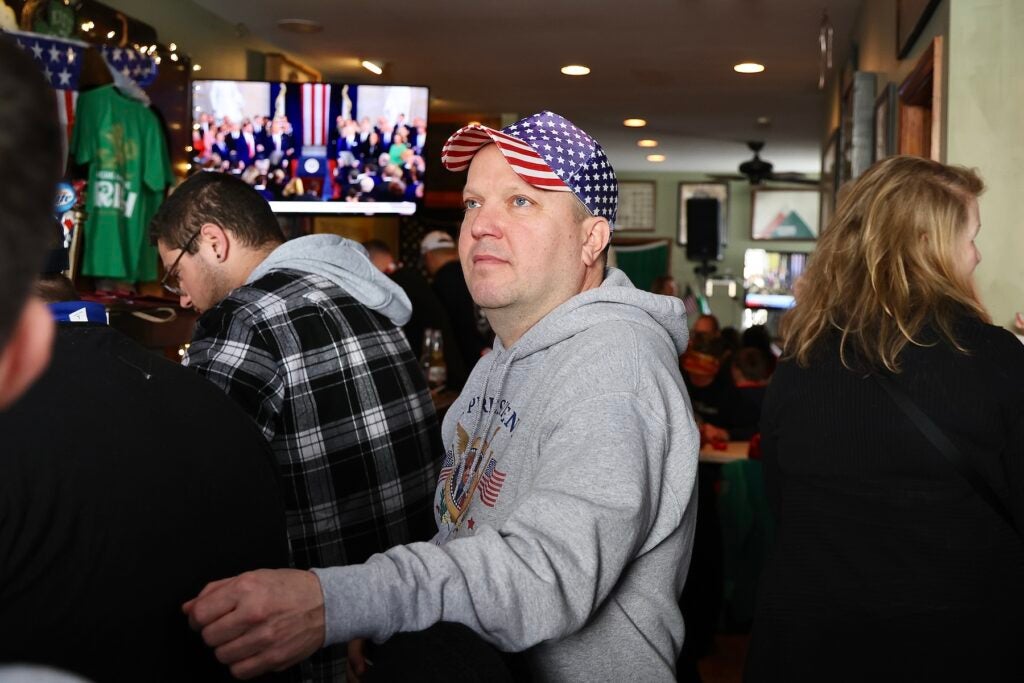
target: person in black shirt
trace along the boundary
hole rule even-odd
[[[434,231],[427,234],[421,242],[421,251],[426,268],[433,280],[433,290],[448,314],[467,372],[470,372],[489,345],[488,339],[481,331],[475,305],[468,290],[456,246],[451,236],[442,231]]]
[[[1020,622],[1024,599],[1024,347],[1009,331],[992,325],[976,291],[973,274],[980,257],[974,242],[981,224],[977,201],[984,184],[974,171],[917,157],[895,156],[871,166],[845,193],[805,272],[798,302],[783,324],[784,353],[765,396],[761,436],[766,488],[776,521],[775,544],[761,578],[746,671],[748,681],[858,681],[881,680],[949,681],[1018,680],[1024,667]],[[888,391],[899,391],[960,454],[967,466],[994,494],[989,500],[953,466]],[[996,512],[1000,499],[1009,519]]]
[[[66,318],[100,321],[59,324],[51,366],[15,406],[0,416],[0,601],[0,661],[46,664],[99,681],[230,681],[232,676],[189,627],[180,605],[209,582],[263,566],[289,566],[284,512],[271,453],[252,421],[224,394],[200,376],[147,350],[105,324],[103,306],[78,302],[55,307]]]

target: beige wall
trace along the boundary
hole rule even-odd
[[[978,168],[989,188],[979,201],[983,228],[977,242],[984,258],[975,275],[981,294],[996,324],[1010,327],[1015,311],[1024,311],[1024,232],[1021,228],[1024,166],[1024,79],[1019,72],[1024,60],[1024,3],[1020,0],[954,0],[951,8],[950,29],[947,148],[948,162]]]
[[[189,0],[176,0],[172,2],[149,0],[104,0],[106,4],[150,25],[155,29],[161,43],[166,44],[173,42],[195,62],[203,66],[198,78],[248,79],[246,50],[265,52],[283,52],[274,45],[258,39]]]
[[[751,185],[745,181],[731,181],[729,185],[728,230],[728,245],[724,253],[725,259],[717,264],[718,270],[715,276],[732,275],[738,280],[740,288],[737,301],[729,299],[724,288],[716,288],[714,296],[710,300],[713,312],[723,325],[739,327],[743,310],[742,297],[743,256],[746,248],[763,248],[780,251],[811,251],[814,242],[768,242],[751,240]],[[650,237],[669,238],[672,243],[671,264],[672,274],[683,290],[688,283],[696,290],[699,282],[693,271],[698,264],[686,260],[685,249],[676,243],[679,215],[679,182],[708,182],[707,176],[690,173],[649,173],[625,172],[616,174],[620,180],[654,180],[656,184],[656,228],[654,232],[622,232],[621,237]]]

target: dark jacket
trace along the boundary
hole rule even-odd
[[[115,330],[100,325],[59,326],[50,369],[11,410],[0,414],[0,630],[0,662],[38,662],[71,671],[97,681],[182,681],[233,680],[189,626],[180,606],[210,582],[256,568],[289,566],[284,513],[269,448],[250,420],[224,394],[197,375],[144,349]]]
[[[1019,615],[1024,611],[1024,542],[943,458],[867,372],[847,370],[839,360],[837,334],[823,341],[807,369],[785,360],[773,375],[763,407],[762,443],[766,483],[777,523],[776,544],[761,579],[747,670],[748,680],[1015,680],[1024,666]],[[970,355],[960,353],[932,333],[925,336],[928,346],[908,345],[901,358],[903,371],[892,378],[976,466],[991,485],[1008,502],[1018,528],[1024,528],[1024,346],[1005,330],[965,318],[957,330]]]

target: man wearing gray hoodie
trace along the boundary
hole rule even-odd
[[[164,287],[201,312],[184,362],[225,391],[251,415],[270,444],[278,462],[293,566],[302,569],[358,563],[396,544],[429,539],[435,529],[430,513],[430,501],[442,455],[436,417],[424,376],[399,327],[410,319],[411,307],[404,291],[373,266],[361,244],[332,235],[311,235],[286,242],[267,202],[245,183],[228,175],[202,172],[183,183],[163,205],[150,226],[166,271]],[[341,647],[324,651],[302,667],[305,680],[335,680],[342,675],[344,652]]]
[[[597,141],[559,115],[542,111],[500,131],[473,124],[458,131],[445,144],[442,161],[452,171],[468,170],[459,251],[468,287],[497,334],[494,350],[476,365],[459,399],[449,408],[442,430],[447,453],[433,501],[438,531],[432,542],[397,546],[359,565],[302,571],[262,570],[211,585],[185,607],[191,621],[237,676],[281,667],[317,647],[365,636],[381,642],[400,632],[424,630],[439,622],[461,622],[501,650],[521,652],[534,680],[671,680],[685,631],[677,603],[688,567],[696,509],[695,481],[699,438],[678,365],[688,337],[681,301],[636,290],[622,272],[606,266],[606,252],[615,215],[617,191],[614,173]]]

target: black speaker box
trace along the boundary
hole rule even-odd
[[[686,200],[686,231],[687,235],[686,254],[687,259],[693,261],[705,261],[720,260],[720,204],[718,199],[707,197],[694,197]]]

